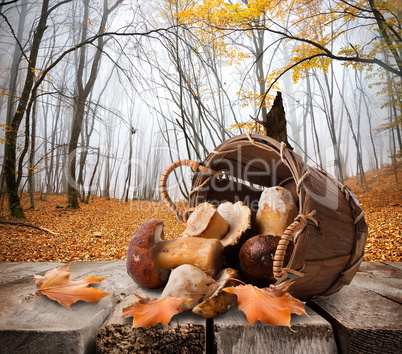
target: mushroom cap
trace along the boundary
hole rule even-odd
[[[225,237],[220,240],[224,247],[237,244],[242,236],[246,230],[251,228],[251,211],[248,206],[244,205],[242,201],[239,201],[234,204],[230,202],[226,202],[219,205],[218,210],[219,214],[224,218],[229,225],[229,231]]]
[[[126,266],[129,276],[139,285],[146,288],[158,288],[165,285],[170,271],[165,269],[163,270],[158,269],[151,250],[155,243],[156,243],[163,239],[163,232],[164,224],[162,220],[152,219],[139,226],[132,238],[129,245],[126,260]]]
[[[195,237],[213,238],[220,239],[226,235],[229,229],[229,226],[223,217],[219,213],[216,207],[209,203],[205,202],[198,205],[188,219],[186,228],[183,235]]]
[[[236,303],[237,299],[237,295],[223,291],[224,288],[238,285],[234,279],[239,278],[239,273],[237,270],[230,268],[226,268],[220,271],[216,277],[216,282],[210,285],[206,294],[200,303],[191,310],[193,312],[202,317],[207,318],[212,318],[223,314],[230,310]]]
[[[280,236],[262,235],[257,235],[246,241],[240,250],[239,257],[240,270],[245,280],[252,284],[260,287],[264,287],[268,286],[276,281],[273,275],[273,259],[278,245],[281,238]],[[284,260],[284,266],[289,262],[293,249],[293,243],[290,243],[287,248]]]

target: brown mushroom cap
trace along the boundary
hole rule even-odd
[[[261,287],[265,287],[275,282],[275,279],[273,275],[273,259],[281,237],[268,235],[257,235],[246,241],[240,250],[239,256],[240,270],[245,280],[254,285]],[[290,243],[287,248],[284,260],[284,266],[289,262],[293,249],[293,243]]]
[[[229,229],[229,226],[225,220],[218,212],[216,207],[209,203],[204,202],[198,205],[188,219],[186,228],[184,232],[184,236],[199,237],[220,239],[226,235]]]
[[[152,219],[140,225],[133,235],[128,248],[126,264],[128,275],[139,285],[146,288],[159,288],[165,285],[170,272],[170,270],[163,269],[158,269],[151,251],[152,247],[164,237],[163,231],[164,223],[160,220]]]
[[[230,245],[234,245],[238,243],[241,237],[246,231],[246,230],[251,228],[251,211],[248,206],[244,205],[242,201],[239,201],[234,204],[230,202],[226,202],[219,205],[218,210],[219,214],[225,219],[229,226],[229,232],[220,240],[223,246],[226,247]]]
[[[223,314],[230,310],[236,303],[237,299],[237,295],[222,291],[226,287],[235,286],[239,284],[234,279],[239,279],[239,273],[237,270],[230,268],[225,268],[216,276],[216,282],[210,285],[206,294],[200,303],[191,310],[193,312],[202,317],[207,318],[212,318]]]

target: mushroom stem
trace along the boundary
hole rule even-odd
[[[179,310],[181,312],[191,310],[194,306],[198,304],[208,290],[208,284],[214,281],[214,279],[195,266],[187,264],[185,264],[176,268],[172,271],[168,281],[161,295],[161,298],[165,298],[169,296],[183,297],[192,299],[191,301],[185,302],[180,305]]]
[[[153,247],[152,251],[156,264],[159,269],[173,269],[181,265],[186,264],[194,265],[202,270],[208,275],[213,276],[222,268],[222,259],[223,247],[219,240],[215,239],[208,239],[197,237],[184,237],[176,239],[161,241]]]
[[[298,212],[296,204],[290,191],[280,186],[276,186],[265,189],[262,193],[259,202],[259,209],[256,216],[256,223],[260,234],[278,236],[282,236],[287,227],[292,223]]]

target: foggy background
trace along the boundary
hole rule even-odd
[[[232,125],[253,122],[250,116],[259,119],[267,111],[278,88],[282,93],[288,124],[290,143],[309,165],[325,170],[341,181],[357,173],[357,155],[351,127],[358,138],[365,172],[391,163],[390,155],[395,154],[395,133],[391,130],[380,130],[381,126],[390,121],[389,108],[381,108],[387,100],[386,95],[378,95],[377,78],[369,78],[366,70],[359,71],[334,61],[326,72],[312,68],[304,78],[295,83],[290,72],[281,77],[275,89],[270,91],[266,110],[260,109],[259,102],[260,79],[287,64],[293,49],[292,44],[267,32],[262,39],[244,33],[228,33],[225,38],[227,46],[221,52],[216,43],[206,42],[195,32],[176,26],[176,3],[162,0],[142,1],[121,1],[108,15],[105,27],[101,21],[106,6],[110,9],[117,1],[82,1],[74,0],[58,6],[49,16],[46,29],[40,45],[35,75],[36,81],[43,71],[59,60],[46,75],[38,88],[28,124],[24,118],[18,130],[17,160],[22,156],[20,189],[28,191],[28,174],[32,170],[34,191],[42,193],[66,193],[68,182],[68,151],[77,102],[79,74],[85,86],[92,76],[95,81],[85,100],[85,111],[77,149],[77,186],[84,196],[90,188],[92,195],[124,200],[137,199],[159,199],[159,178],[165,167],[175,160],[185,158],[202,161],[212,149],[230,137],[244,132],[248,128]],[[0,123],[2,128],[0,154],[3,163],[5,135],[23,88],[32,40],[41,12],[42,1],[21,0],[6,6],[1,4],[0,34]],[[189,190],[191,173],[189,169],[178,174],[180,182],[170,180],[173,199],[185,199]],[[95,73],[91,71],[98,44],[97,40],[64,54],[78,44],[97,35],[101,31],[108,32]],[[353,33],[366,43],[374,35],[369,29],[361,28]],[[50,7],[60,2],[50,1]],[[23,157],[25,144],[29,147]]]

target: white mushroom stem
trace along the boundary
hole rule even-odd
[[[158,268],[161,269],[173,269],[184,264],[189,264],[198,267],[208,275],[213,276],[222,269],[222,259],[223,247],[219,240],[215,239],[208,239],[196,237],[183,237],[172,240],[162,241],[155,245],[152,251],[154,259]]]
[[[185,298],[189,298],[192,300],[182,303],[179,308],[179,311],[182,312],[190,310],[199,303],[208,289],[208,284],[214,282],[213,278],[209,276],[197,267],[188,264],[184,264],[172,270],[168,281],[161,295],[161,298],[165,298],[169,296],[173,296]]]
[[[280,186],[266,188],[262,193],[259,202],[259,209],[256,215],[256,223],[258,228],[258,232],[261,234],[277,236],[282,236],[287,227],[292,223],[298,212],[296,204],[290,191]]]

